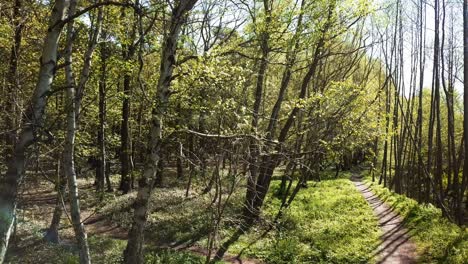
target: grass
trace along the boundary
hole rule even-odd
[[[284,214],[276,228],[260,239],[268,223],[272,223],[281,202],[275,195],[279,187],[278,172],[276,173],[263,210],[262,222],[251,229],[230,248],[229,253],[236,254],[242,251],[244,256],[259,259],[271,264],[302,263],[375,263],[373,252],[379,243],[380,231],[377,220],[367,203],[349,180],[350,173],[345,172],[336,180],[333,171],[326,171],[321,174],[322,182],[309,182],[309,187],[300,191],[292,205]],[[163,249],[176,242],[196,243],[200,248],[207,245],[206,239],[210,226],[212,194],[199,195],[195,189],[188,199],[184,197],[183,187],[171,186],[155,190],[152,198],[152,207],[148,217],[147,236],[146,263],[152,264],[167,263],[204,263],[204,257],[188,252]],[[370,184],[375,193],[401,214],[417,245],[421,263],[466,263],[468,246],[466,229],[462,229],[444,219],[438,209],[430,205],[419,205],[414,200],[395,194],[376,184]],[[49,214],[43,214],[44,209],[32,207],[22,213],[23,217],[19,224],[19,237],[22,238],[15,250],[10,251],[10,263],[50,263],[69,264],[78,263],[76,247],[70,227],[61,231],[66,242],[58,246],[42,242],[42,229],[46,227],[49,220]],[[118,225],[125,228],[130,226],[132,214],[131,206],[136,193],[120,196],[106,195],[103,201],[95,201],[92,189],[83,188],[84,204]],[[120,263],[126,241],[101,235],[90,236],[89,240],[93,263]],[[244,193],[244,189],[241,186],[231,199],[222,224],[217,242],[221,242],[232,233],[239,221]]]
[[[28,190],[32,190],[30,196],[33,201],[25,203],[18,210],[19,215],[18,222],[18,232],[16,236],[16,240],[12,242],[7,255],[7,263],[16,264],[73,264],[78,263],[78,251],[73,237],[73,233],[70,224],[65,215],[63,215],[61,234],[62,242],[59,246],[42,241],[44,229],[48,226],[55,202],[55,196],[52,192],[52,186],[47,182],[40,182],[32,186],[28,186]],[[106,193],[102,202],[95,194],[94,188],[90,187],[93,180],[79,179],[82,208],[88,209],[90,214],[96,210],[101,214],[106,216],[123,227],[129,227],[132,214],[130,207],[135,197],[135,193],[119,196]],[[121,263],[123,251],[127,241],[111,238],[106,235],[89,235],[89,243],[92,262],[105,264],[114,263]],[[204,263],[204,258],[193,253],[159,248],[148,242],[145,258],[145,263],[154,264]],[[167,192],[155,192],[153,198],[154,210],[161,209],[156,205],[164,199],[166,205],[170,203],[176,205],[183,199],[181,192],[171,190]],[[172,231],[176,229],[180,225],[173,225]],[[44,201],[37,204],[34,199]],[[147,237],[147,242],[151,241],[151,237]],[[188,208],[194,204],[187,204]],[[150,219],[151,223],[155,221]]]
[[[59,245],[50,244],[41,240],[41,236],[34,238],[29,238],[26,244],[19,248],[14,249],[15,252],[10,252],[6,263],[17,264],[37,264],[41,263],[66,264],[79,264],[78,254],[78,250],[72,241],[66,241]],[[125,248],[126,241],[117,239],[113,239],[105,236],[90,236],[89,241],[92,263],[115,264],[122,263],[122,253]],[[150,264],[203,264],[205,259],[201,256],[188,252],[165,249],[160,249],[148,247],[146,251],[145,259],[145,263]]]
[[[248,256],[262,259],[269,263],[372,263],[376,261],[372,253],[379,241],[380,230],[370,207],[348,179],[328,179],[314,184],[310,184],[309,188],[301,190],[292,205],[286,212],[278,229],[258,241],[245,252]],[[279,187],[279,182],[274,181],[265,208],[266,217],[271,217],[276,214],[280,201],[272,195]],[[232,251],[237,252],[246,246],[260,234],[261,230],[254,230],[242,238],[239,242],[233,246]]]
[[[380,231],[377,226],[377,221],[368,205],[349,180],[349,174],[345,173],[338,179],[333,178],[334,172],[326,172],[321,175],[323,181],[310,183],[309,188],[301,190],[290,208],[286,211],[277,228],[261,239],[257,239],[266,227],[264,222],[253,228],[229,249],[231,254],[237,254],[251,242],[257,240],[253,246],[244,251],[244,256],[259,259],[271,264],[302,263],[371,263],[375,261],[372,253],[379,241]],[[204,263],[204,258],[186,252],[169,250],[161,250],[156,248],[175,242],[194,240],[201,247],[206,247],[206,236],[209,229],[209,205],[212,199],[209,195],[195,195],[190,199],[184,199],[184,191],[176,187],[157,189],[152,196],[153,207],[149,216],[147,240],[148,244],[146,259],[146,263]],[[118,263],[126,242],[99,236],[90,237],[90,245],[94,263]],[[129,227],[131,216],[131,205],[135,197],[135,193],[108,199],[98,212],[124,227]],[[220,239],[227,237],[232,231],[239,216],[243,198],[243,192],[241,188],[233,197],[220,230]],[[264,207],[264,220],[271,222],[279,207],[280,201],[275,195],[279,187],[279,181],[274,179]],[[61,251],[63,263],[77,263],[73,252],[56,248],[57,253]]]
[[[417,245],[420,263],[468,263],[468,232],[467,228],[462,228],[450,222],[442,216],[441,210],[430,204],[419,204],[414,200],[403,195],[399,195],[380,185],[371,182],[370,177],[366,177],[366,182],[377,195],[390,206],[396,210],[404,219],[406,228],[409,230],[413,240]]]

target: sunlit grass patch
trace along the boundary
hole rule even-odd
[[[367,203],[349,180],[345,179],[332,179],[309,185],[309,188],[301,190],[291,206],[285,213],[277,229],[245,251],[247,255],[263,259],[268,263],[374,263],[373,251],[378,244],[380,232],[376,218]],[[233,247],[232,251],[239,251],[262,233],[254,229],[245,236]],[[280,200],[269,194],[265,209],[265,213],[268,217],[272,217],[276,214]],[[273,182],[270,194],[275,193],[279,186],[279,182]]]

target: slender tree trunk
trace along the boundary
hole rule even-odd
[[[57,51],[59,39],[64,25],[60,23],[65,17],[69,4],[69,0],[56,0],[49,21],[49,28],[44,41],[40,64],[39,75],[33,95],[26,113],[26,117],[22,124],[20,133],[14,149],[12,157],[8,162],[6,175],[0,178],[0,211],[2,215],[0,218],[0,263],[3,263],[8,245],[9,240],[14,224],[14,220],[16,216],[17,196],[18,188],[24,175],[26,161],[30,146],[35,143],[37,139],[36,135],[38,127],[41,127],[44,115],[44,112],[48,97],[43,95],[49,91],[54,77],[57,60]]]
[[[61,175],[63,175],[60,170],[61,165],[60,158],[58,158],[57,161],[56,176],[56,180],[55,185],[57,193],[56,204],[54,210],[52,219],[49,227],[44,236],[45,240],[52,243],[58,244],[60,241],[59,233],[58,232],[63,211],[63,197],[65,193],[66,185],[66,178]]]
[[[177,154],[176,160],[177,164],[176,163],[177,171],[177,179],[182,179],[184,175],[183,159],[182,154],[182,147],[180,147],[180,151]]]
[[[392,127],[394,132],[400,131],[401,134],[405,134],[405,129],[399,125],[399,110],[398,105],[400,104],[400,100],[402,76],[399,66],[402,66],[402,47],[401,42],[396,41],[398,40],[402,41],[401,10],[401,2],[397,0],[397,9],[395,23],[394,41],[395,57],[395,67],[396,77],[394,89],[394,101],[393,122]],[[400,141],[400,139],[396,133],[394,133],[393,138],[394,169],[394,175],[390,183],[390,189],[394,188],[395,192],[401,194],[401,173],[400,162],[402,155],[402,150],[403,142]],[[393,157],[390,155],[390,159]],[[391,171],[391,164],[390,169]]]
[[[301,3],[300,13],[298,17],[298,21],[296,26],[296,30],[292,42],[288,48],[288,51],[286,55],[286,66],[283,73],[282,77],[279,91],[277,99],[273,107],[267,131],[267,138],[271,139],[275,137],[275,133],[278,121],[279,113],[288,87],[291,79],[292,73],[292,68],[296,60],[297,55],[297,51],[299,48],[299,42],[303,26],[302,24],[303,16],[303,12],[305,5],[306,0],[302,0]]]
[[[124,194],[128,193],[133,185],[131,181],[131,150],[132,152],[131,144],[130,125],[131,103],[132,90],[131,83],[131,73],[125,72],[123,80],[123,91],[124,97],[122,105],[122,119],[120,135],[121,139],[120,157],[121,165],[121,180],[119,188]],[[123,58],[125,62],[129,62],[135,55],[136,48],[133,42],[135,41],[136,33],[137,19],[135,19],[130,31],[130,39],[131,43],[127,45],[123,45]],[[122,12],[121,19],[125,18],[126,14],[124,9]]]
[[[269,43],[270,35],[266,26],[259,35],[260,41],[260,46],[262,54],[259,64],[259,68],[257,74],[257,79],[255,91],[255,97],[252,115],[252,131],[254,134],[258,133],[259,112],[263,96],[263,92],[265,77],[268,65],[268,57],[270,52]],[[254,140],[251,140],[249,148],[250,155],[249,160],[249,169],[250,173],[247,179],[247,186],[245,202],[244,215],[250,218],[255,214],[254,211],[253,205],[256,193],[256,180],[257,180],[260,163],[259,156],[260,151],[258,143]],[[265,15],[265,20],[264,22],[267,26],[271,21],[271,0],[264,0],[263,3]]]
[[[89,247],[87,241],[87,237],[84,226],[81,222],[81,216],[79,204],[78,188],[76,180],[76,175],[74,163],[74,148],[77,126],[77,113],[76,86],[72,66],[72,56],[74,36],[74,22],[72,21],[67,24],[67,36],[65,52],[65,62],[66,64],[65,71],[67,87],[66,92],[66,101],[64,110],[66,114],[66,129],[65,144],[63,152],[64,172],[68,182],[70,206],[70,211],[72,220],[72,224],[79,249],[79,258],[81,264],[87,264],[91,263],[89,251]],[[76,0],[72,0],[70,3],[70,13],[71,15],[75,14],[76,8]]]
[[[423,13],[425,9],[424,7],[425,3],[423,0],[419,1],[419,28],[420,32],[419,39],[419,59],[420,57],[419,66],[419,89],[418,102],[417,125],[416,129],[417,145],[417,152],[422,149],[422,125],[423,113],[422,109],[423,101],[423,90],[424,74],[425,54],[424,50],[425,44],[425,40],[424,19],[425,15]],[[424,174],[424,169],[423,164],[422,155],[418,155],[417,185],[418,195],[418,201],[421,202],[422,200],[422,193],[424,181],[423,182]]]
[[[435,22],[436,30],[436,35],[435,42],[436,48],[434,57],[435,65],[435,103],[436,125],[436,164],[435,179],[436,183],[435,185],[438,189],[433,191],[439,192],[440,197],[443,197],[443,190],[442,179],[443,167],[442,138],[440,112],[441,107],[440,104],[440,63],[441,49],[444,48],[440,46],[439,27],[440,4],[439,0],[435,0],[436,13],[436,24]]]
[[[260,211],[259,211],[262,206],[271,182],[271,177],[275,168],[277,167],[279,161],[277,154],[270,154],[272,155],[265,156],[261,158],[258,165],[259,169],[258,176],[255,183],[255,188],[248,188],[248,194],[246,198],[246,210],[244,210],[244,218],[247,219],[247,223],[252,223],[253,220],[259,216]],[[329,29],[331,25],[331,18],[334,12],[335,2],[333,1],[329,5],[327,21],[321,31],[321,36],[316,45],[314,55],[311,63],[302,81],[299,99],[304,99],[307,93],[307,89],[309,84],[316,72],[321,55],[323,47],[325,43],[326,33]],[[285,142],[288,134],[299,111],[299,107],[294,107],[287,119],[278,137],[278,142],[281,144]],[[277,145],[275,149],[280,153],[280,145]],[[247,200],[249,197],[253,200]]]
[[[381,174],[379,180],[379,184],[384,184],[385,187],[386,185],[387,180],[388,160],[388,142],[390,127],[390,93],[389,89],[390,89],[388,84],[386,84],[385,87],[385,112],[385,136],[382,161]]]
[[[131,92],[130,83],[130,75],[127,74],[124,76],[123,89],[125,97],[123,101],[122,110],[121,138],[121,148],[120,152],[121,166],[121,176],[120,189],[124,194],[128,193],[131,189],[130,172],[130,134],[130,127],[129,123],[130,113],[130,96]]]
[[[189,164],[189,172],[186,189],[185,196],[187,198],[189,194],[192,182],[193,176],[193,175],[195,172],[195,167],[192,161]],[[188,147],[189,149],[189,157],[193,159],[194,154],[194,138],[193,134],[190,134],[189,137]]]
[[[453,72],[453,63],[451,60],[453,53],[453,46],[449,38],[447,69],[449,73],[448,80],[445,76],[445,58],[444,54],[445,38],[446,34],[445,33],[446,9],[446,0],[442,1],[443,6],[443,10],[442,12],[443,16],[442,21],[442,33],[441,56],[441,72],[442,86],[444,91],[446,103],[447,111],[447,179],[447,183],[446,190],[441,189],[441,194],[444,198],[452,188],[452,179],[459,176],[454,174],[455,167],[454,165],[456,158],[456,151],[454,125],[453,98],[453,88],[451,79],[451,72]],[[452,37],[454,32],[451,32]]]
[[[104,191],[104,182],[105,178],[108,178],[107,165],[106,159],[105,134],[106,108],[106,97],[107,59],[107,50],[106,43],[102,42],[100,46],[101,64],[101,69],[99,85],[99,125],[98,138],[99,154],[100,158],[99,161],[98,186],[99,191]],[[109,191],[113,191],[109,180],[108,179],[107,190]]]
[[[452,9],[451,8],[450,21],[450,34],[449,41],[450,49],[449,47],[448,70],[448,83],[446,91],[446,95],[448,115],[447,125],[448,125],[449,155],[449,169],[452,173],[452,181],[448,180],[447,193],[451,192],[455,201],[453,205],[455,220],[456,218],[458,222],[458,217],[459,183],[459,168],[457,154],[457,145],[455,135],[455,126],[454,128],[455,121],[454,98],[454,94],[455,72],[454,68],[455,54],[455,37],[454,33],[455,17]]]
[[[81,221],[81,218],[79,202],[78,188],[76,180],[76,174],[74,164],[74,147],[76,126],[75,111],[68,111],[67,116],[67,129],[63,160],[64,158],[64,172],[68,180],[69,195],[70,203],[70,212],[72,220],[72,223],[78,244],[80,255],[80,264],[91,263],[89,251],[89,247],[87,241],[87,236],[83,225]],[[74,100],[75,92],[73,88],[69,88],[67,91],[67,105],[74,108]]]
[[[467,68],[468,62],[468,0],[463,0],[463,36],[464,58],[464,93],[463,97],[464,105],[464,119],[463,123],[464,135],[464,157],[463,182],[467,181],[464,179],[468,179],[468,161],[467,163],[468,155],[468,66]],[[457,218],[459,223],[463,223],[464,219],[463,214],[462,202],[463,198],[463,193],[464,192],[460,192],[457,210]],[[464,190],[464,184],[462,184],[462,191]]]
[[[97,39],[100,34],[102,19],[102,8],[99,8],[96,21],[92,30],[87,49],[84,55],[83,66],[80,72],[78,84],[76,84],[72,65],[72,56],[74,37],[74,25],[73,21],[69,22],[67,26],[67,38],[65,52],[65,74],[67,86],[66,93],[66,101],[65,108],[67,124],[65,139],[65,144],[63,153],[64,171],[68,181],[70,212],[72,224],[79,249],[80,264],[90,264],[91,262],[87,237],[81,218],[80,206],[74,159],[75,141],[78,124],[82,98],[86,83],[89,77],[92,56],[96,46]],[[75,14],[76,6],[77,2],[74,0],[70,2],[70,14]]]
[[[145,169],[139,182],[138,193],[134,205],[134,213],[132,226],[129,232],[129,239],[124,254],[124,262],[128,264],[139,264],[143,262],[144,231],[148,213],[148,208],[151,194],[154,184],[156,176],[158,164],[161,158],[161,153],[160,153],[162,142],[163,117],[166,112],[170,95],[170,86],[176,61],[176,56],[177,44],[182,26],[185,22],[187,18],[187,14],[194,6],[197,0],[179,0],[175,4],[168,27],[169,27],[162,48],[160,71],[155,102],[152,112],[151,119],[151,127],[149,133],[150,140],[148,146],[147,159],[145,163]]]
[[[17,127],[21,121],[21,109],[19,109],[21,98],[18,93],[20,88],[18,76],[18,62],[22,37],[22,31],[24,26],[21,20],[23,19],[21,15],[22,1],[20,0],[16,0],[13,9],[13,14],[14,42],[11,48],[9,64],[7,76],[6,94],[8,97],[5,103],[5,110],[4,115],[6,127],[9,131],[9,133],[5,133],[5,153],[4,157],[6,161],[10,160],[13,154],[17,136]]]

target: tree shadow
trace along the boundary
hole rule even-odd
[[[234,233],[223,243],[221,245],[216,252],[214,257],[211,262],[211,263],[215,263],[218,261],[222,260],[227,251],[234,243],[238,241],[241,236],[245,234],[253,227],[254,223],[254,221],[250,220],[244,220],[242,224],[240,224]],[[239,259],[245,250],[250,247],[267,234],[267,232],[264,232],[260,237],[256,239],[247,246],[243,248],[237,256],[236,258]]]
[[[415,251],[416,249],[414,244],[410,241],[414,234],[415,230],[411,228],[406,227],[408,222],[408,217],[401,218],[396,210],[396,204],[387,205],[381,195],[377,195],[373,193],[369,186],[361,182],[362,178],[353,176],[351,179],[355,184],[357,188],[362,194],[374,212],[375,215],[379,222],[379,226],[383,232],[380,238],[380,242],[373,247],[373,253],[370,259],[377,258],[379,263],[415,263],[416,261]]]
[[[412,243],[411,244],[411,239],[414,235],[414,230],[405,228],[404,223],[402,222],[396,225],[392,228],[380,236],[380,241],[374,248],[374,252],[370,259],[378,258],[378,263],[395,263],[395,258],[397,259],[397,263],[415,263],[416,261],[415,251],[416,249]]]

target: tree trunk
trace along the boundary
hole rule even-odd
[[[107,50],[106,43],[102,42],[100,46],[101,64],[101,70],[99,84],[99,123],[98,140],[99,154],[100,158],[99,161],[99,171],[97,179],[98,181],[97,187],[99,191],[104,191],[104,178],[107,178],[108,174],[107,169],[106,171],[107,165],[106,159],[105,134],[106,108],[106,82],[107,74],[106,76],[107,66]],[[109,181],[108,180],[108,191],[113,191]]]
[[[166,112],[170,95],[170,86],[173,75],[173,70],[175,66],[177,44],[182,26],[186,20],[187,14],[194,6],[197,0],[178,0],[172,12],[169,27],[162,48],[160,71],[155,102],[152,112],[151,119],[151,127],[149,133],[150,140],[148,145],[147,158],[145,162],[145,169],[139,182],[138,193],[134,205],[134,213],[132,226],[129,232],[127,245],[124,254],[124,263],[131,264],[138,264],[143,263],[144,259],[143,255],[144,235],[145,225],[148,213],[148,208],[152,189],[154,185],[158,164],[161,158],[162,132],[163,117]]]
[[[267,138],[270,139],[274,138],[277,125],[278,121],[279,114],[284,98],[286,92],[290,82],[292,74],[292,68],[296,60],[297,55],[297,51],[299,48],[299,42],[302,30],[303,11],[305,7],[305,0],[302,0],[301,3],[300,13],[299,15],[295,33],[290,46],[286,55],[286,66],[283,73],[279,91],[277,99],[273,107],[267,131]]]
[[[129,147],[130,139],[130,128],[129,124],[130,112],[130,95],[131,91],[130,84],[130,75],[127,74],[124,76],[123,89],[125,97],[123,101],[122,110],[121,138],[121,148],[120,152],[121,166],[121,176],[120,189],[124,194],[128,193],[131,189],[130,175],[130,154],[131,148]]]
[[[56,176],[56,180],[55,185],[57,193],[56,204],[54,210],[52,219],[49,227],[44,236],[44,239],[49,242],[56,244],[58,244],[60,241],[59,233],[58,232],[63,211],[63,197],[65,193],[66,185],[66,178],[62,176],[60,169],[61,165],[60,158],[58,158],[57,161]]]
[[[269,48],[269,40],[270,36],[267,28],[265,27],[260,34],[260,44],[262,55],[260,61],[259,69],[257,73],[257,79],[255,93],[255,98],[253,108],[251,128],[254,135],[258,133],[259,112],[261,103],[263,96],[263,88],[268,64]],[[255,140],[251,140],[249,147],[249,169],[250,173],[247,178],[247,186],[245,204],[245,216],[251,215],[253,211],[253,202],[255,198],[256,189],[256,180],[257,180],[260,163],[259,156],[260,150],[258,144]],[[263,1],[265,15],[265,19],[264,23],[268,25],[271,21],[271,1],[267,0]]]
[[[49,24],[50,28],[47,32],[44,42],[40,63],[39,75],[34,92],[27,110],[25,119],[22,124],[19,137],[14,149],[13,156],[8,162],[6,175],[0,178],[0,212],[2,212],[2,217],[0,217],[0,263],[3,263],[8,245],[9,239],[12,232],[15,216],[16,218],[17,194],[18,188],[24,175],[26,161],[29,148],[37,139],[36,135],[38,127],[42,126],[44,112],[48,97],[44,96],[49,90],[54,77],[57,60],[57,51],[59,39],[64,25],[60,23],[65,17],[70,1],[68,0],[56,0],[50,17]]]
[[[87,241],[87,236],[81,219],[79,201],[78,189],[74,164],[74,146],[76,126],[74,110],[67,113],[67,132],[65,141],[64,156],[63,155],[64,163],[64,171],[68,181],[70,205],[70,212],[72,220],[72,223],[79,249],[80,260],[80,264],[87,264],[91,263],[89,251],[89,247]],[[68,105],[74,105],[74,89],[71,88],[67,90]]]
[[[464,119],[463,123],[464,135],[463,133],[465,139],[464,144],[464,158],[463,181],[465,182],[468,177],[468,161],[467,163],[468,155],[468,80],[468,43],[468,0],[463,0],[463,36],[464,58],[464,93],[463,97],[464,105]],[[463,223],[464,219],[463,214],[462,202],[463,198],[463,193],[464,192],[460,192],[458,200],[457,213],[457,218],[459,223]],[[462,183],[462,191],[464,190],[463,185]]]
[[[417,152],[421,151],[422,147],[422,125],[423,113],[422,109],[423,101],[423,89],[425,54],[424,49],[425,43],[424,32],[424,17],[425,17],[423,13],[424,9],[424,1],[422,0],[419,3],[419,28],[420,32],[419,39],[419,89],[418,102],[417,125],[416,129],[417,145]],[[422,155],[417,155],[418,163],[417,177],[417,181],[418,201],[420,202],[423,200],[422,195],[422,189],[424,175],[423,170],[424,170],[423,165]]]
[[[24,26],[22,22],[21,12],[22,0],[15,0],[13,11],[14,42],[11,48],[8,72],[7,75],[7,89],[6,93],[8,97],[4,104],[6,104],[4,114],[6,128],[10,132],[5,134],[5,153],[4,157],[6,161],[10,160],[13,154],[17,136],[16,127],[21,121],[21,109],[18,109],[21,104],[21,99],[18,95],[20,89],[18,76],[18,62],[22,37],[22,31]]]
[[[123,91],[124,97],[122,105],[122,119],[120,135],[121,137],[121,147],[120,151],[121,171],[121,180],[119,188],[124,194],[128,193],[131,189],[132,185],[130,174],[131,174],[131,150],[132,152],[131,143],[130,127],[131,99],[132,92],[131,81],[131,76],[129,72],[125,72],[123,82]],[[130,61],[134,56],[136,49],[134,42],[136,34],[136,27],[137,23],[134,22],[131,29],[130,35],[130,39],[131,43],[127,45],[123,45],[123,58],[125,62]],[[125,10],[122,10],[121,18],[125,18]],[[138,19],[134,19],[135,21]]]
[[[73,20],[67,24],[67,38],[65,52],[65,74],[67,86],[66,93],[66,101],[65,108],[67,124],[64,149],[63,153],[64,171],[68,181],[70,209],[72,224],[79,249],[79,254],[80,264],[90,264],[91,262],[87,237],[81,217],[78,189],[74,161],[74,152],[76,133],[78,124],[82,98],[86,83],[90,72],[92,55],[96,47],[97,39],[100,34],[102,19],[102,8],[98,8],[98,13],[87,49],[84,55],[83,66],[80,73],[78,84],[76,86],[72,65],[72,56],[74,36],[74,25]],[[70,2],[70,14],[75,14],[76,6],[77,2],[74,0]]]

